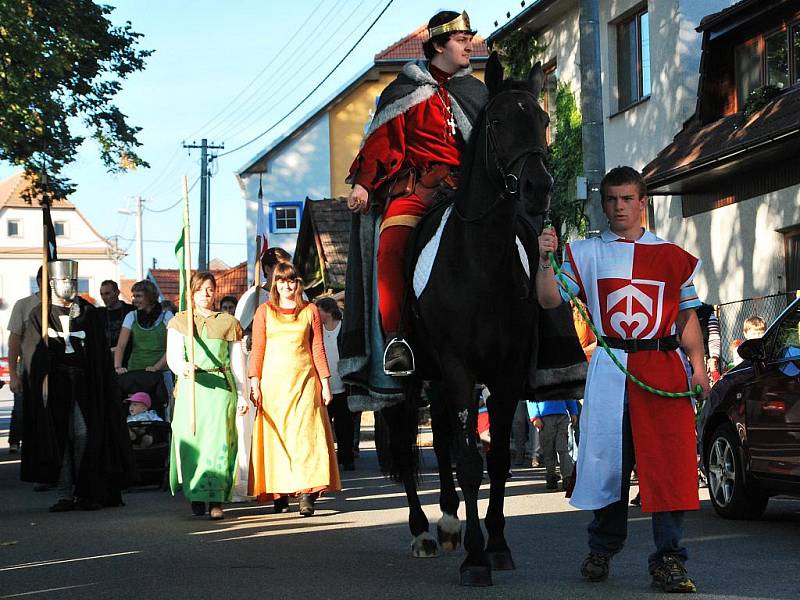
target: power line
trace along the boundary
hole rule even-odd
[[[211,245],[241,246],[247,245],[247,242],[211,242]],[[175,244],[176,240],[150,239],[144,239],[143,242],[150,243],[162,243]],[[120,237],[118,238],[127,241],[130,239],[128,238]],[[198,243],[196,239],[191,243]]]
[[[191,134],[185,137],[190,138],[196,137],[199,133],[209,127],[229,108],[252,87],[255,83],[274,63],[281,55],[281,53],[275,53],[272,58],[250,82],[231,100],[210,119],[205,123],[199,127]],[[310,17],[317,13],[326,0],[320,0],[307,17],[301,21],[301,25],[289,36],[288,40],[295,40],[300,32],[311,21]],[[320,22],[321,23],[325,21],[324,17]]]
[[[351,13],[346,16],[336,28],[331,27],[331,33],[319,46],[311,47],[307,44],[298,48],[311,50],[307,59],[306,54],[299,51],[293,51],[290,59],[284,62],[274,75],[273,79],[264,82],[252,92],[238,110],[238,114],[234,113],[217,127],[223,132],[215,137],[235,137],[242,129],[237,130],[235,134],[231,135],[230,131],[249,121],[252,116],[258,112],[289,83],[296,80],[303,80],[299,72],[308,66],[313,66],[309,75],[320,67],[309,59],[322,53],[326,47],[365,2],[361,0],[355,7]],[[323,18],[309,34],[307,39],[312,39],[323,24],[329,24],[328,18],[336,7],[335,3]],[[261,93],[270,88],[274,91],[265,98]],[[291,94],[286,94],[281,100],[285,100]]]
[[[259,104],[237,121],[236,125],[232,125],[231,129],[240,124],[245,125],[231,133],[225,134],[229,138],[234,139],[241,134],[250,131],[252,125],[250,118],[263,110],[264,107],[280,106],[308,81],[313,81],[317,72],[321,70],[324,63],[317,64],[305,62],[304,67],[311,65],[311,70],[306,74],[299,72],[293,72],[286,84],[295,83],[294,87],[285,92],[285,85],[276,85],[270,95],[259,100]],[[351,40],[354,35],[380,6],[384,0],[378,0],[375,4],[353,28],[339,42],[333,49],[324,52],[325,56],[334,56],[347,41]],[[363,1],[345,18],[344,23],[350,23]],[[335,37],[339,30],[338,29],[324,42],[323,48]],[[273,101],[274,97],[283,92],[283,95],[278,99]],[[256,121],[261,121],[260,116]],[[318,54],[323,52],[320,50]]]
[[[304,102],[324,84],[350,55],[371,30],[395,0],[389,0],[386,5],[366,30],[344,56],[318,84],[298,103],[287,113],[275,123],[259,134],[250,140],[233,149],[219,155],[219,157],[227,156],[244,148],[258,140],[271,131],[297,110]]]
[[[183,200],[183,198],[180,198],[174,203],[168,207],[161,209],[152,209],[145,207],[144,210],[148,212],[155,213],[163,213],[171,210],[178,206]],[[200,180],[200,177],[198,176],[187,190],[191,192]],[[119,239],[125,239],[124,237]]]

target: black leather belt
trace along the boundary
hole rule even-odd
[[[627,353],[634,353],[642,351],[669,351],[676,350],[679,346],[678,340],[676,334],[662,338],[640,339],[625,339],[603,336],[603,339],[610,348],[623,350]]]

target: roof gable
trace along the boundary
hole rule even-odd
[[[30,188],[30,182],[27,180],[23,171],[19,171],[10,177],[0,182],[0,208],[38,208],[38,202],[34,204],[27,202],[23,197],[23,193]],[[58,199],[52,208],[75,208],[73,204],[65,199]],[[41,197],[38,194],[35,199],[40,201]]]
[[[247,262],[245,261],[235,266],[225,270],[211,271],[216,279],[217,287],[214,300],[218,303],[223,296],[231,295],[238,299],[249,287],[247,275]],[[178,304],[180,288],[180,269],[150,269],[147,278],[155,283],[162,298],[168,300],[176,305]]]
[[[376,64],[380,62],[387,61],[424,59],[423,43],[428,40],[427,25],[422,25],[410,34],[399,40],[375,55],[375,60]],[[474,58],[488,57],[488,49],[486,43],[482,37],[477,35],[473,37],[472,46],[472,54]]]

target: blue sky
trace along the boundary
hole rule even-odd
[[[237,0],[228,1],[130,0],[109,3],[117,7],[112,16],[115,23],[131,20],[134,30],[144,34],[141,47],[155,50],[144,71],[131,76],[116,100],[131,124],[142,127],[140,152],[152,168],[114,176],[106,173],[91,142],[84,143],[77,160],[66,172],[79,187],[71,198],[103,236],[119,236],[120,247],[129,248],[121,267],[125,276],[135,276],[135,218],[117,213],[119,208],[133,208],[133,198],[141,193],[148,209],[165,209],[179,200],[183,174],[193,181],[199,173],[199,150],[189,155],[180,142],[199,142],[202,136],[231,150],[271,126],[309,92],[342,57],[382,9],[388,0],[296,0],[292,2]],[[246,259],[244,204],[234,173],[270,141],[292,129],[309,112],[372,61],[373,55],[415,29],[439,9],[468,10],[474,27],[485,37],[495,29],[494,20],[505,24],[507,11],[513,16],[521,9],[518,0],[466,0],[459,6],[412,0],[395,0],[379,22],[330,79],[290,117],[261,140],[218,161],[212,181],[211,255],[233,265]],[[155,258],[161,268],[178,266],[171,251],[179,226],[180,206],[162,213],[144,212],[144,264],[148,269]],[[193,238],[197,239],[198,188],[192,194]],[[14,171],[0,162],[0,178]]]

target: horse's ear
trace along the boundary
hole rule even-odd
[[[528,81],[532,88],[533,93],[537,98],[540,94],[544,83],[544,73],[542,67],[541,61],[537,61],[535,65],[531,69],[528,75]]]
[[[499,58],[497,52],[493,51],[488,60],[487,63],[484,80],[489,90],[491,97],[498,92],[503,80],[503,68]]]

